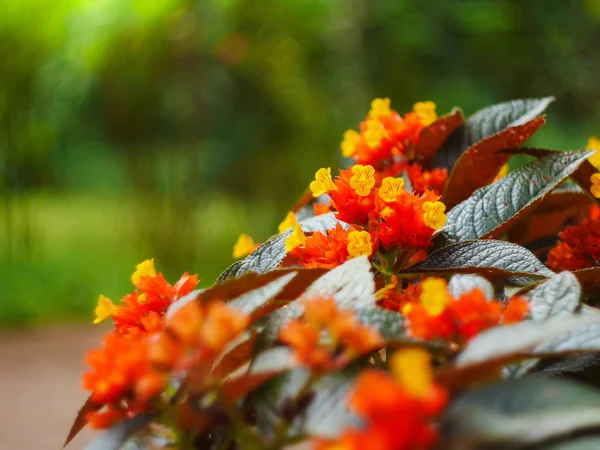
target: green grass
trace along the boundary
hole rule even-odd
[[[69,196],[65,197],[32,197],[13,202],[11,209],[11,227],[7,225],[6,206],[0,216],[0,327],[15,326],[70,320],[91,320],[98,295],[103,294],[115,300],[131,290],[130,276],[138,262],[156,256],[151,249],[157,246],[170,245],[169,235],[177,245],[186,245],[185,251],[172,251],[176,255],[186,255],[175,259],[167,266],[155,257],[157,269],[163,272],[170,282],[174,282],[183,271],[200,274],[202,286],[211,285],[220,272],[232,262],[231,251],[235,239],[241,231],[248,232],[258,239],[264,239],[274,232],[277,220],[273,207],[269,204],[255,205],[240,204],[228,198],[214,198],[203,202],[188,215],[189,219],[170,230],[161,230],[162,242],[140,242],[134,219],[134,203],[129,199]],[[177,238],[183,230],[189,238],[182,244]]]

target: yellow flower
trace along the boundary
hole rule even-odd
[[[153,259],[149,259],[144,261],[136,266],[136,271],[132,275],[131,279],[134,285],[136,285],[139,283],[142,276],[156,277],[156,272]]]
[[[356,147],[360,139],[360,135],[357,131],[353,130],[348,130],[344,133],[343,140],[341,146],[342,155],[345,157],[352,157],[355,151]]]
[[[234,245],[233,252],[233,258],[240,258],[246,256],[250,254],[257,248],[257,244],[255,244],[251,236],[247,234],[243,233],[239,235],[239,237]]]
[[[425,225],[436,230],[441,229],[446,222],[445,207],[444,203],[437,201],[435,202],[427,201],[423,203],[423,208],[425,212],[423,217]]]
[[[434,377],[431,365],[431,358],[429,353],[423,348],[407,348],[399,351],[392,355],[390,362],[391,372],[407,393],[416,397],[425,397],[429,395],[434,382]]]
[[[379,197],[383,199],[386,202],[395,202],[398,196],[403,193],[404,189],[404,180],[401,178],[387,177],[382,180],[382,185],[378,193]]]
[[[323,194],[327,193],[327,192],[336,188],[331,176],[331,168],[320,168],[315,174],[315,180],[310,183],[310,189],[314,197],[318,197]]]
[[[287,238],[285,242],[286,248],[286,252],[289,252],[294,249],[306,243],[306,238],[302,229],[298,223],[296,223],[291,234]]]
[[[386,116],[391,114],[390,99],[388,98],[380,99],[382,98],[375,98],[371,103],[371,108],[368,115],[370,119],[376,120],[380,116]]]
[[[593,194],[595,198],[600,198],[600,173],[595,173],[595,174],[591,176],[590,180],[592,184],[591,188],[590,189],[591,193]]]
[[[294,225],[298,223],[296,216],[294,212],[290,211],[286,216],[284,220],[280,223],[278,227],[279,233],[283,233],[285,231],[293,227]]]
[[[508,174],[509,170],[509,166],[508,164],[504,164],[500,169],[495,178],[498,179],[505,177]]]
[[[429,315],[432,316],[438,316],[443,312],[450,299],[446,283],[443,279],[435,278],[431,278],[424,281],[421,283],[422,291],[420,297],[420,301]]]
[[[366,129],[364,133],[364,137],[368,146],[372,149],[376,148],[380,145],[381,141],[386,135],[386,131],[382,124],[378,121],[374,120],[368,120],[366,124]]]
[[[100,295],[98,299],[98,303],[95,312],[96,317],[93,323],[96,324],[100,323],[108,317],[116,313],[116,306],[112,303],[110,299],[102,295]]]
[[[588,141],[586,148],[588,150],[596,150],[596,152],[591,156],[587,159],[597,168],[600,168],[600,139],[594,136],[591,136]]]
[[[427,126],[431,124],[436,121],[437,117],[436,110],[436,104],[431,101],[426,101],[424,102],[419,102],[415,103],[413,107],[413,111],[418,114],[421,119],[423,125]]]
[[[347,247],[350,257],[357,257],[363,255],[368,256],[372,255],[373,247],[370,234],[366,231],[353,231],[349,233],[348,238],[349,241]]]
[[[350,179],[350,185],[355,191],[359,196],[368,196],[375,184],[375,171],[373,167],[369,165],[362,165],[358,164],[353,166],[351,170],[353,175]]]

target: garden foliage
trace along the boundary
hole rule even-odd
[[[299,444],[316,449],[571,449],[600,448],[600,387],[595,377],[600,363],[600,312],[593,306],[600,289],[600,175],[597,171],[596,140],[590,138],[589,149],[565,151],[526,148],[522,145],[545,123],[544,111],[554,98],[509,101],[485,108],[465,120],[459,108],[438,118],[433,102],[419,102],[404,116],[391,109],[389,99],[375,99],[359,129],[345,132],[340,150],[351,164],[344,170],[319,169],[307,192],[281,223],[278,234],[259,245],[243,233],[234,247],[234,257],[243,258],[224,271],[213,287],[195,291],[198,278],[186,273],[172,286],[156,271],[153,260],[143,261],[132,276],[134,291],[117,303],[100,296],[95,322],[110,318],[115,325],[100,348],[89,351],[83,383],[91,395],[78,414],[66,443],[86,425],[105,430],[88,448],[277,449]],[[528,163],[509,171],[508,163],[515,154]]]

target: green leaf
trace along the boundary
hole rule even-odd
[[[511,155],[502,150],[518,147],[533,135],[545,122],[544,117],[539,117],[522,125],[511,127],[480,141],[468,148],[459,158],[450,174],[445,186],[441,201],[450,209],[468,198],[476,189],[489,184],[494,180],[503,165],[507,163]]]
[[[148,424],[153,418],[155,414],[145,413],[119,423],[103,433],[97,438],[85,447],[85,450],[120,450],[133,435]]]
[[[524,99],[514,100],[493,105],[480,110],[474,114],[448,138],[443,147],[438,151],[432,166],[452,169],[459,158],[468,148],[485,138],[495,134],[509,127],[525,124],[541,114],[554,99],[554,96],[537,99]]]
[[[448,289],[453,297],[457,298],[464,294],[471,293],[474,289],[478,289],[484,292],[487,298],[492,299],[494,298],[494,287],[488,280],[478,275],[466,274],[458,274],[460,275],[455,275],[449,280]]]
[[[217,280],[217,283],[221,283],[230,278],[235,277],[239,277],[250,272],[261,274],[277,268],[286,256],[285,241],[292,231],[291,229],[274,236],[264,243],[251,254],[244,259],[235,263],[223,272]],[[322,215],[310,218],[300,222],[300,225],[304,232],[313,232],[318,231],[324,233],[326,230],[335,228],[336,224],[340,223],[345,226],[347,225],[337,220],[332,213]]]
[[[531,316],[533,320],[542,320],[550,317],[566,315],[572,313],[579,305],[581,294],[581,288],[575,276],[567,270],[554,276],[543,282],[530,291],[528,295]]]
[[[546,267],[528,250],[520,246],[505,241],[487,240],[479,240],[475,241],[466,241],[444,247],[432,253],[424,260],[404,270],[405,273],[434,273],[438,274],[451,273],[480,273],[492,275],[510,276],[514,275],[544,277],[554,276],[553,272]]]
[[[600,391],[569,381],[553,378],[528,377],[530,378],[508,380],[473,390],[459,397],[449,408],[443,418],[441,427],[444,438],[442,448],[497,448],[508,449],[517,448],[570,434],[578,430],[600,426]]]
[[[251,363],[250,372],[254,374],[262,372],[281,371],[292,368],[295,364],[293,359],[292,350],[286,346],[275,347],[270,348],[258,354]]]
[[[569,152],[558,152],[541,158],[508,174],[508,175],[492,184],[481,188],[474,192],[472,196],[450,210],[447,216],[447,222],[443,230],[443,238],[450,243],[482,238],[496,238],[502,235],[523,214],[528,210],[536,206],[541,200],[574,172],[592,153],[588,151],[571,151]]]
[[[571,437],[567,440],[558,443],[554,445],[550,444],[545,446],[543,450],[595,450],[600,449],[600,436],[594,436]]]

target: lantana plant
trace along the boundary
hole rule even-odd
[[[66,444],[86,425],[103,431],[89,449],[315,449],[322,450],[541,449],[600,449],[600,312],[595,307],[600,291],[600,168],[599,140],[591,137],[586,149],[566,151],[522,147],[546,120],[542,114],[554,98],[509,101],[485,108],[465,120],[459,108],[438,118],[434,102],[419,102],[404,116],[391,109],[390,99],[375,99],[359,128],[345,132],[340,146],[347,163],[343,169],[319,168],[301,200],[289,211],[273,237],[261,244],[241,233],[232,255],[240,260],[224,271],[214,286],[197,291],[198,276],[186,274],[171,286],[150,259],[139,264],[131,279],[134,290],[116,303],[100,295],[95,322],[111,320],[114,326],[98,349],[89,350],[82,386],[91,394],[75,419]],[[508,161],[517,154],[524,165],[509,171]]]

